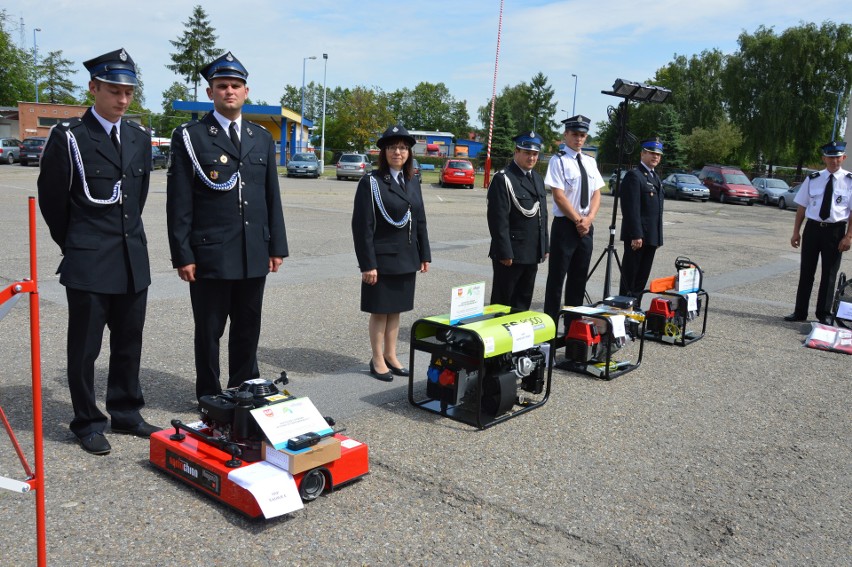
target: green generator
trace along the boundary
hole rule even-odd
[[[411,330],[409,402],[417,407],[482,428],[487,427],[543,405],[550,395],[552,348],[555,335],[555,324],[549,316],[540,312],[514,310],[504,305],[488,305],[482,314],[451,325],[449,314],[429,317],[415,321]],[[429,365],[419,377],[415,369],[415,355],[417,351],[428,353]]]

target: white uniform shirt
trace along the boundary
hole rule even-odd
[[[852,177],[847,170],[841,168],[834,174],[833,193],[829,217],[824,220],[820,218],[820,211],[829,173],[827,169],[821,170],[816,178],[807,177],[800,187],[794,199],[797,204],[805,207],[805,215],[807,219],[831,223],[846,221],[850,215],[850,199],[852,199]]]
[[[589,212],[589,207],[581,208],[581,174],[576,158],[578,152],[566,146],[564,155],[556,154],[549,161],[544,182],[554,191],[563,190],[571,205],[578,214],[585,217]],[[604,181],[597,167],[596,160],[590,156],[582,155],[581,159],[588,178],[589,196],[589,205],[591,202],[593,193],[604,186]],[[564,215],[554,201],[552,209],[554,217],[563,217]]]

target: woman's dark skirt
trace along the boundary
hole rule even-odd
[[[361,311],[376,314],[385,314],[406,312],[413,309],[415,289],[416,272],[406,274],[392,275],[379,274],[377,283],[372,286],[362,282],[361,287]]]

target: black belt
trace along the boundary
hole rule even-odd
[[[846,226],[846,221],[832,222],[819,221],[811,219],[808,219],[808,223],[812,223],[819,226],[821,228],[829,228],[838,226],[842,225]]]

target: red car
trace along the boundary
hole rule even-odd
[[[457,185],[466,186],[473,189],[475,181],[475,173],[474,168],[471,162],[467,160],[457,159],[448,159],[444,164],[439,175],[439,183],[441,187],[446,187],[450,185]]]

